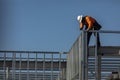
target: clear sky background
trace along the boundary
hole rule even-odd
[[[79,24],[75,18],[79,15],[89,15],[95,18],[102,26],[102,30],[115,30],[119,31],[120,29],[120,0],[0,0],[0,46],[0,50],[24,50],[45,51],[69,51],[74,42],[80,34],[81,32],[79,29]],[[120,35],[110,35],[104,34],[106,35],[101,34],[100,36],[102,45],[104,46],[115,45],[120,46]],[[92,36],[92,38],[90,44],[94,46],[94,41]]]

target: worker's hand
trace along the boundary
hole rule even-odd
[[[91,28],[87,28],[86,31],[88,32],[90,29]]]
[[[82,30],[81,27],[80,30]]]
[[[81,31],[83,28],[80,28]]]

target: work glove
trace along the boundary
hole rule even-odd
[[[82,28],[79,29],[82,30]]]

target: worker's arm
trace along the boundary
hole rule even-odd
[[[86,17],[86,21],[88,25],[87,31],[92,29],[93,27],[93,23],[96,21],[94,19],[88,16]]]
[[[80,26],[80,30],[82,30],[84,25],[81,21]]]

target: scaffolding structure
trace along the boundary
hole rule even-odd
[[[115,74],[115,76],[112,76],[112,78],[118,77],[120,80],[120,46],[100,46],[102,47],[98,48],[97,44],[94,46],[87,46],[87,31],[83,31],[74,43],[69,52],[51,52],[31,51],[6,51],[0,50],[0,80],[111,80],[111,75],[111,74]],[[97,33],[108,34],[118,34],[120,40],[120,31],[89,31],[96,34],[97,37]],[[97,39],[96,37],[96,42],[94,43],[97,43]]]
[[[68,54],[67,59],[67,80],[107,80],[107,79],[111,80],[107,77],[110,77],[112,72],[118,72],[119,78],[120,80],[120,74],[119,76],[120,72],[120,46],[102,46],[99,48],[98,49],[97,43],[97,39],[96,37],[96,42],[95,44],[97,45],[93,46],[87,46],[87,31],[83,31],[82,33],[77,39],[71,48]],[[91,31],[89,32],[93,32],[97,37],[97,33],[100,32],[98,33],[102,33],[106,34],[104,33],[116,34],[120,34],[120,31]]]
[[[59,52],[47,52],[31,51],[0,51],[0,80],[63,80],[67,77],[65,75],[66,61],[66,52],[61,53]]]

